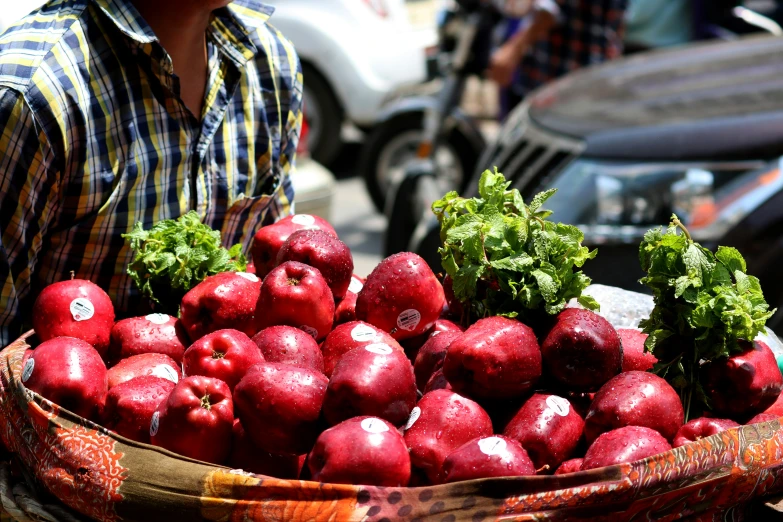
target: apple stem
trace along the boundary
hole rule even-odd
[[[550,467],[548,464],[545,464],[544,466],[539,469],[536,470],[536,473],[541,473],[539,472],[545,471],[551,468]]]
[[[201,406],[205,409],[209,410],[211,409],[210,398],[209,394],[207,392],[201,399]]]
[[[70,272],[70,278],[72,281],[75,277],[75,273],[72,269]]]

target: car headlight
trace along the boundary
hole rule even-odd
[[[548,209],[554,211],[557,220],[577,225],[584,230],[587,242],[594,244],[638,242],[646,230],[655,226],[668,224],[671,214],[676,213],[687,225],[694,238],[703,241],[717,240],[746,216],[783,188],[783,177],[780,173],[780,161],[746,161],[715,163],[628,163],[576,160],[553,178],[544,189],[558,188],[558,195],[547,202]]]

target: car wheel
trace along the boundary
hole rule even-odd
[[[360,167],[369,194],[377,210],[383,213],[386,203],[386,197],[392,186],[402,180],[407,168],[416,159],[416,152],[423,135],[423,113],[405,113],[383,123],[376,127],[363,146]],[[436,150],[434,159],[438,166],[439,177],[438,182],[443,193],[449,190],[462,190],[475,169],[480,151],[476,151],[472,142],[457,127],[453,127]]]
[[[308,126],[307,145],[311,155],[315,160],[324,165],[329,165],[338,155],[342,146],[341,134],[343,119],[343,111],[332,89],[324,77],[313,67],[303,62],[302,66],[304,82],[303,91],[304,111]]]

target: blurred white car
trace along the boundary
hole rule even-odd
[[[0,0],[1,5],[0,10],[0,34],[14,22],[25,16],[37,8],[44,4],[46,0]]]
[[[347,121],[362,129],[369,129],[380,119],[384,105],[408,87],[425,82],[428,78],[428,53],[435,50],[437,35],[434,27],[415,28],[410,22],[405,0],[265,0],[276,8],[270,22],[294,43],[303,65],[305,106],[310,128],[309,149],[316,160],[328,164],[340,149],[342,124]]]

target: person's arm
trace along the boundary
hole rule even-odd
[[[44,235],[52,221],[58,193],[59,177],[51,167],[54,157],[44,133],[37,124],[31,110],[21,95],[9,89],[0,89],[0,347],[4,347],[20,335],[23,322],[29,322],[30,318],[21,318],[20,302],[29,293],[33,273]]]
[[[532,18],[529,25],[518,31],[493,53],[487,73],[488,77],[503,87],[509,86],[512,81],[515,70],[530,47],[537,41],[545,37],[559,23],[560,11],[554,0],[536,0],[531,14]]]

